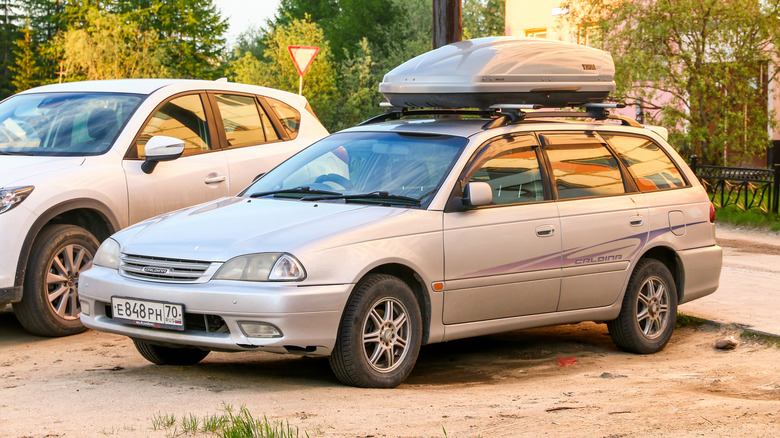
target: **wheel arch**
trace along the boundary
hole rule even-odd
[[[420,275],[413,269],[405,265],[398,263],[388,263],[374,267],[363,275],[358,283],[371,274],[387,274],[398,278],[409,286],[418,302],[422,318],[423,333],[422,334],[422,345],[425,345],[428,341],[430,333],[431,313],[431,301],[425,283]]]
[[[656,246],[646,251],[637,261],[644,259],[654,259],[659,261],[665,265],[670,272],[674,280],[677,291],[677,298],[678,304],[682,300],[684,293],[685,275],[681,259],[675,250],[667,246]]]
[[[15,279],[15,287],[23,286],[30,254],[42,229],[51,224],[68,224],[82,227],[91,233],[101,242],[121,228],[119,220],[109,207],[95,199],[74,199],[55,205],[39,216],[30,228],[25,238],[17,264]]]

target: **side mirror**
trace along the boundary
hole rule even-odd
[[[463,201],[464,205],[471,207],[477,207],[492,204],[493,194],[491,186],[485,182],[470,182],[465,188]]]
[[[154,136],[145,144],[145,160],[141,167],[142,171],[147,174],[151,174],[159,161],[169,161],[174,160],[180,157],[184,151],[184,141],[172,137],[162,136]]]

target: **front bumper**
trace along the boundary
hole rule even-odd
[[[354,284],[303,286],[293,283],[264,283],[215,280],[200,284],[177,284],[143,281],[122,277],[116,270],[95,266],[80,276],[79,294],[83,309],[89,308],[89,316],[82,312],[81,319],[85,327],[166,345],[197,347],[211,350],[230,351],[245,351],[258,350],[281,353],[293,353],[317,355],[329,355],[334,346],[343,309]],[[225,322],[217,331],[185,323],[185,331],[158,329],[130,325],[111,318],[110,305],[112,296],[183,304],[190,319],[205,315],[209,318],[219,317]],[[274,338],[247,337],[239,327],[238,322],[260,322],[274,325],[281,330],[283,336]]]
[[[19,275],[18,264],[23,248],[25,239],[36,217],[33,213],[26,209],[23,204],[0,215],[0,262],[0,302],[15,302],[20,300],[22,296],[21,284],[17,284],[17,278],[21,283],[21,279]]]

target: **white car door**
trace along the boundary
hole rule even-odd
[[[176,96],[161,105],[147,121],[123,162],[128,194],[129,224],[134,223],[159,214],[229,195],[229,169],[224,151],[216,147],[216,137],[213,132],[213,124],[209,123],[202,95],[197,92]],[[177,159],[158,163],[149,175],[140,170],[144,155],[144,146],[149,139],[157,135],[173,137],[185,142],[184,154]]]
[[[256,179],[308,145],[310,141],[304,138],[297,139],[297,125],[300,121],[300,116],[295,109],[280,101],[266,97],[230,92],[209,92],[216,119],[222,123],[222,132],[218,133],[230,171],[230,195],[236,194]],[[284,110],[290,112],[291,116],[280,121],[270,115],[272,103]],[[284,123],[293,123],[295,129],[289,129]]]

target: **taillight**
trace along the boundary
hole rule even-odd
[[[716,216],[716,212],[713,204],[711,202],[710,204],[710,213],[709,218],[711,223],[714,223],[715,221]]]

